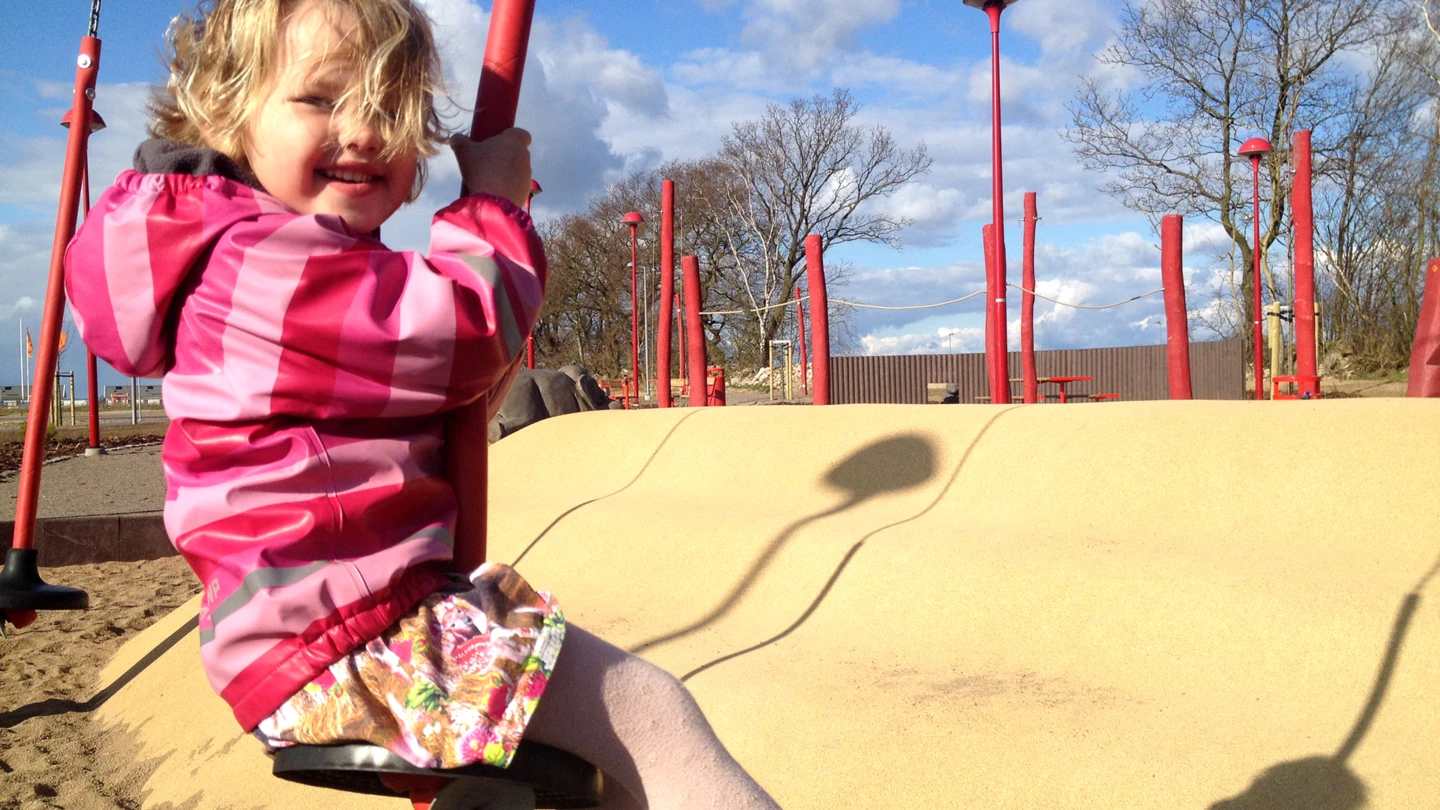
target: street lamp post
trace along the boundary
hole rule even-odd
[[[97,359],[87,346],[87,406],[89,442],[85,454],[88,458],[101,455],[105,452],[100,446],[98,402]],[[81,189],[82,195],[82,212],[87,218],[90,208],[90,193],[88,173],[88,143],[82,167]],[[107,127],[106,123],[99,113],[91,108],[89,118],[91,134]],[[74,107],[62,117],[61,125],[68,130],[73,120]],[[74,396],[72,383],[72,404]]]
[[[623,216],[622,222],[629,227],[632,251],[631,273],[632,289],[632,363],[631,372],[633,381],[631,388],[635,395],[637,406],[639,403],[638,387],[640,378],[638,340],[639,324],[639,303],[637,295],[638,287],[636,270],[638,263],[637,238],[637,228],[646,221],[638,212],[632,211]]]
[[[1006,404],[1010,402],[1008,370],[1008,330],[1005,301],[1007,278],[1005,258],[1001,118],[999,43],[999,24],[1001,12],[1017,0],[963,0],[966,5],[982,10],[986,13],[990,24],[992,68],[992,187],[993,203],[992,216],[996,283],[992,299],[986,302],[991,316],[992,344],[997,355],[991,365],[991,402]]]
[[[526,344],[527,360],[527,368],[531,369],[535,369],[534,339],[532,326],[532,332],[527,338]],[[540,194],[543,190],[540,184],[532,178],[530,185],[530,190],[526,201],[525,210],[528,216],[531,211],[531,202],[534,196]]]
[[[1264,139],[1256,137],[1246,141],[1240,148],[1237,154],[1249,158],[1252,166],[1253,188],[1253,210],[1254,240],[1252,244],[1253,266],[1253,324],[1255,400],[1264,400],[1263,345],[1262,341],[1261,242],[1260,217],[1259,164],[1262,156],[1273,151],[1272,145]]]

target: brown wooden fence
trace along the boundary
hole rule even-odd
[[[958,383],[961,402],[968,403],[989,395],[983,354],[959,354],[834,357],[831,361],[832,402],[837,404],[864,403],[922,404],[937,399],[947,383]],[[1092,376],[1094,380],[1069,384],[1068,395],[1084,402],[1090,394],[1117,393],[1121,401],[1169,399],[1164,345],[1035,352],[1038,376]],[[1190,350],[1193,398],[1197,399],[1244,399],[1244,368],[1242,340],[1191,343]],[[1020,352],[1009,353],[1009,376],[1015,380],[1022,376]],[[1040,385],[1040,393],[1052,395],[1046,402],[1053,402],[1059,386]],[[1013,401],[1021,401],[1022,383],[1012,382]]]

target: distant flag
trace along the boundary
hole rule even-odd
[[[26,354],[28,358],[33,356],[33,343],[30,334],[27,329],[26,334]]]
[[[67,341],[68,333],[64,332],[60,332],[59,341],[58,345],[57,352],[63,352],[66,346]]]

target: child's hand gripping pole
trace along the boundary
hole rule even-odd
[[[446,478],[457,493],[457,515],[452,571],[468,574],[485,561],[488,477],[487,400],[484,396],[470,405],[452,412],[447,423],[446,450]],[[470,136],[475,141],[485,140],[514,126],[534,7],[534,0],[494,0]]]

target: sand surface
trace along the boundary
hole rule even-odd
[[[1232,810],[1433,806],[1440,789],[1440,585],[1440,402],[1350,399],[1310,403],[1124,403],[1094,408],[863,406],[583,414],[545,421],[497,444],[492,456],[491,554],[558,595],[570,618],[682,676],[731,750],[786,807],[1205,808]],[[122,647],[91,689],[124,681],[85,726],[72,714],[0,722],[6,807],[389,808],[405,804],[296,787],[273,778],[258,743],[240,733],[199,672],[194,598]],[[4,713],[50,699],[35,683],[5,694]],[[81,629],[37,648],[59,658]],[[133,575],[143,593],[159,579],[143,568]],[[15,665],[4,647],[6,689]]]

